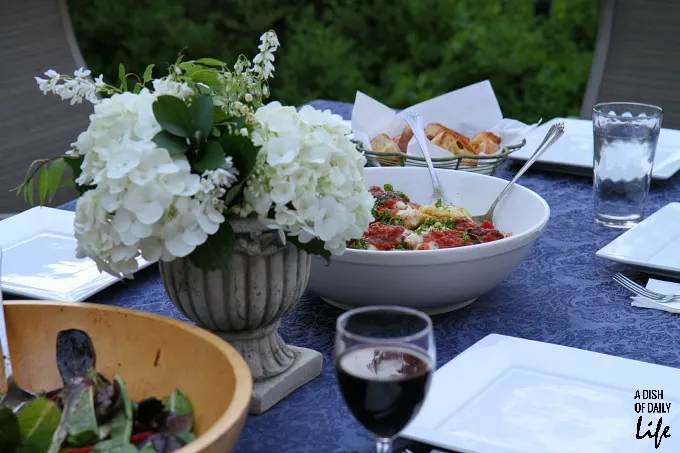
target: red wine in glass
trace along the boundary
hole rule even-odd
[[[412,420],[419,410],[426,396],[433,370],[432,360],[425,352],[405,346],[375,346],[368,345],[348,350],[336,359],[337,379],[345,401],[353,415],[365,428],[382,438],[393,438]]]
[[[436,354],[431,320],[426,314],[409,308],[394,306],[370,306],[350,310],[339,317],[336,325],[335,360],[337,378],[342,395],[353,416],[368,430],[376,436],[376,452],[381,453],[390,453],[394,439],[418,413],[428,392],[436,361]]]

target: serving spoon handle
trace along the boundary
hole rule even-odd
[[[551,127],[534,153],[531,157],[520,169],[504,188],[491,205],[488,211],[484,214],[477,216],[471,216],[472,220],[478,224],[487,221],[493,224],[493,214],[498,204],[514,185],[517,181],[536,161],[548,149],[564,134],[564,122],[558,122]]]
[[[412,130],[418,144],[421,149],[427,163],[433,186],[432,202],[439,199],[446,203],[444,192],[433,164],[428,150],[426,138],[424,134],[424,128],[422,116],[418,113],[412,110],[408,110],[406,117],[406,121]]]

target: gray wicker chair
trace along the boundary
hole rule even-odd
[[[593,105],[603,101],[628,101],[649,103],[661,106],[664,110],[663,127],[680,129],[680,35],[677,24],[680,17],[680,0],[602,0],[597,40],[590,75],[581,110],[581,117],[590,119]]]
[[[3,64],[0,78],[0,216],[4,217],[27,209],[29,205],[11,190],[21,183],[29,165],[34,160],[58,155],[68,149],[79,133],[87,128],[88,116],[92,110],[91,104],[73,105],[54,95],[43,95],[38,89],[33,76],[40,76],[48,69],[72,74],[74,70],[85,65],[72,30],[70,18],[65,0],[0,0],[0,35],[2,42],[0,49],[0,60]],[[75,190],[61,189],[52,204],[61,203],[76,196]]]

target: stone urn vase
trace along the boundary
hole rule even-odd
[[[293,307],[305,290],[310,272],[311,256],[290,243],[283,245],[277,232],[264,228],[258,220],[249,218],[230,220],[237,240],[228,271],[204,271],[194,265],[188,257],[168,262],[160,262],[160,272],[164,286],[173,304],[199,326],[211,331],[227,341],[240,352],[249,365],[254,381],[254,387],[250,409],[250,414],[260,414],[301,386],[319,375],[322,368],[323,357],[318,351],[286,345],[278,333],[281,318]]]

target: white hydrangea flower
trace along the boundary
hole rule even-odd
[[[260,36],[261,43],[258,47],[260,53],[254,57],[253,61],[254,65],[253,70],[255,72],[264,80],[273,77],[275,56],[274,58],[274,53],[280,45],[279,41],[275,32],[269,31]]]
[[[52,92],[60,96],[62,100],[71,100],[70,104],[82,103],[83,98],[96,105],[100,101],[98,94],[105,85],[103,81],[103,75],[98,76],[94,82],[90,79],[91,71],[81,68],[74,72],[73,77],[65,76],[60,74],[53,70],[49,70],[45,72],[46,79],[35,77],[37,83],[40,90],[45,94]]]
[[[269,228],[279,229],[306,242],[315,237],[323,241],[326,249],[335,255],[343,254],[348,240],[360,238],[372,219],[371,211],[375,200],[363,185],[363,169],[366,161],[345,134],[349,132],[339,116],[326,111],[322,112],[306,105],[298,113],[294,107],[285,107],[276,101],[257,109],[255,116],[259,126],[252,135],[253,143],[261,147],[253,175],[249,180],[244,191],[244,205],[235,210],[243,217],[255,212]]]
[[[165,77],[153,80],[152,83],[155,95],[169,95],[181,98],[181,99],[186,100],[195,94],[194,90],[186,83],[181,83],[176,81],[169,77]]]
[[[153,113],[152,105],[158,94],[144,89],[138,95],[127,92],[115,95],[97,104],[88,129],[80,134],[73,147],[83,158],[78,184],[96,186],[80,198],[76,208],[75,235],[78,242],[78,255],[92,257],[100,269],[115,275],[131,276],[138,268],[137,261],[140,255],[149,260],[171,260],[177,257],[185,257],[207,240],[208,235],[214,234],[225,219],[217,198],[237,181],[238,173],[228,157],[222,167],[205,175],[194,175],[185,156],[172,157],[167,150],[156,145],[152,138],[162,130]],[[206,180],[213,184],[207,192]]]

